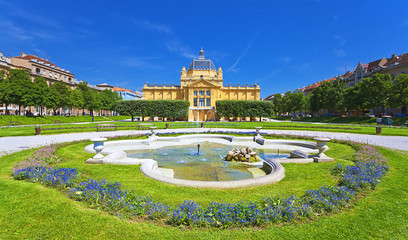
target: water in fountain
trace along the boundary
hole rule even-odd
[[[248,172],[248,168],[261,168],[261,165],[258,166],[248,165],[236,162],[228,162],[223,160],[227,153],[229,151],[233,148],[238,147],[242,148],[244,146],[237,146],[225,145],[217,143],[200,142],[200,154],[197,154],[198,152],[197,142],[190,144],[190,145],[160,148],[153,151],[149,150],[143,150],[131,152],[128,152],[128,156],[143,159],[149,158],[158,161],[159,167],[173,169],[175,174],[175,178],[206,181],[217,181],[236,180],[252,178],[252,173]],[[257,152],[266,159],[273,157],[277,157],[276,153],[258,149]],[[288,156],[288,154],[282,154],[279,156],[283,157]]]

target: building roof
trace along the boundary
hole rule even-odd
[[[382,59],[381,59],[368,63],[367,70],[367,72],[370,72],[376,69],[379,65]]]
[[[326,80],[320,81],[316,83],[313,83],[313,84],[306,87],[305,87],[304,91],[308,91],[312,90],[317,87],[318,87],[322,84],[326,82],[330,82],[338,78],[336,77],[338,76],[331,78]]]
[[[408,53],[403,54],[398,56],[394,55],[390,58],[389,57],[388,61],[383,65],[387,67],[393,65],[403,64],[404,63],[408,63]]]
[[[138,94],[136,92],[120,87],[115,87],[114,86],[113,91],[118,92],[129,92],[134,94]]]
[[[28,60],[32,60],[34,59],[38,61],[39,63],[40,61],[45,63],[47,64],[50,64],[52,66],[58,67],[58,66],[42,58],[40,58],[34,55],[30,55],[22,52],[21,55],[22,56],[13,57],[16,58]]]
[[[102,87],[113,87],[111,88],[115,87],[106,83],[101,83],[103,84],[98,84],[95,86]]]
[[[213,63],[210,59],[205,59],[204,53],[203,49],[201,49],[199,54],[199,58],[192,61],[188,69],[188,71],[191,70],[211,70],[216,71],[215,65]]]

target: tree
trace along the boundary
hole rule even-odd
[[[2,74],[0,74],[0,103],[4,103],[5,105],[5,111],[7,116],[9,114],[8,107],[9,104],[12,103],[12,90],[10,86],[10,79]]]
[[[402,112],[405,116],[407,114],[408,98],[408,75],[406,74],[400,74],[394,79],[393,84],[391,88],[391,94],[389,100],[390,105],[394,107],[403,107]]]
[[[112,111],[115,109],[116,103],[117,100],[121,100],[121,96],[120,98],[118,94],[119,93],[106,89],[101,92],[100,93],[102,104],[102,109],[105,110]]]
[[[102,106],[102,102],[101,97],[98,92],[97,90],[93,90],[89,89],[84,97],[85,107],[87,109],[90,111],[90,115],[93,116],[94,116],[94,110],[100,110]]]
[[[361,89],[362,92],[367,98],[366,106],[370,108],[374,108],[376,113],[380,113],[379,112],[380,107],[382,107],[384,113],[384,107],[388,104],[390,93],[391,93],[392,79],[391,75],[387,74],[375,74],[370,78],[363,79]]]
[[[46,81],[43,77],[40,76],[36,76],[33,83],[32,95],[33,97],[33,105],[40,108],[40,115],[43,115],[43,108],[45,104],[48,93],[48,85]]]
[[[25,106],[24,107],[33,105],[33,99],[32,94],[33,84],[30,78],[27,73],[23,70],[19,69],[10,69],[8,79],[9,79],[9,83],[10,89],[12,93],[10,99],[11,103],[17,104],[19,107],[19,113],[20,111],[21,106]]]
[[[82,81],[77,85],[77,89],[81,92],[84,103],[82,106],[82,115],[85,115],[86,101],[88,95],[90,95],[90,91],[92,90],[88,87],[88,83],[83,81]]]
[[[53,114],[56,115],[56,110],[59,108],[60,104],[60,97],[59,93],[55,84],[51,84],[49,88],[47,96],[45,100],[45,105],[47,109],[51,109],[53,110]]]
[[[82,94],[80,90],[78,89],[73,89],[75,90],[71,91],[71,99],[72,99],[71,103],[72,103],[71,107],[79,109],[83,109],[84,107],[84,99]]]
[[[273,99],[272,101],[274,105],[274,112],[281,114],[283,114],[284,113],[283,98],[282,94],[278,93],[273,95]]]
[[[338,80],[335,81],[323,83],[321,87],[323,88],[324,101],[323,108],[329,111],[340,111],[344,109],[344,91],[346,86],[344,81]]]

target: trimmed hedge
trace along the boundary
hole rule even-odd
[[[248,117],[253,118],[257,117],[261,119],[263,117],[272,117],[274,113],[274,106],[272,102],[268,101],[244,100],[220,100],[216,101],[216,105],[217,113],[219,117],[223,117],[228,119],[232,117]]]
[[[132,121],[135,116],[141,116],[144,121],[144,117],[160,117],[169,119],[174,120],[178,119],[185,120],[188,116],[188,109],[190,105],[189,101],[181,100],[123,100],[116,103],[116,110],[119,114],[124,115],[129,115],[132,117]]]

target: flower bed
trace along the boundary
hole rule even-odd
[[[147,196],[139,196],[132,191],[123,188],[120,183],[91,179],[81,180],[81,174],[74,168],[62,168],[58,169],[45,166],[30,166],[14,171],[13,175],[15,179],[42,183],[47,186],[57,187],[68,194],[72,199],[85,202],[94,208],[101,209],[115,215],[127,218],[140,218],[162,220],[169,224],[177,226],[184,225],[206,227],[220,227],[225,228],[247,226],[258,226],[268,223],[288,222],[299,219],[304,219],[339,210],[350,202],[355,195],[362,191],[373,189],[388,170],[385,159],[373,147],[361,144],[354,157],[358,160],[353,166],[344,167],[338,164],[333,171],[339,178],[338,186],[324,186],[320,188],[306,191],[304,195],[299,197],[293,196],[279,196],[265,197],[259,201],[251,202],[242,201],[235,203],[213,202],[204,207],[193,201],[185,201],[175,206],[170,206],[154,200]]]

